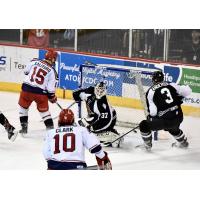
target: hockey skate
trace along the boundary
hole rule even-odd
[[[18,130],[17,132],[13,126],[9,124],[6,128],[6,130],[8,133],[8,139],[12,141],[13,142],[16,138],[18,134]]]
[[[28,131],[28,124],[27,123],[23,123],[22,125],[21,123],[21,127],[22,127],[20,131],[19,132],[22,136],[26,135]]]
[[[144,144],[146,151],[150,152],[152,147],[152,144],[151,143],[147,144],[146,143]]]
[[[187,141],[187,140],[182,141],[184,142],[176,142],[172,143],[172,147],[180,148],[184,149],[188,148],[189,144]]]
[[[146,150],[148,152],[150,152],[152,147],[152,143],[150,142],[147,143],[147,142],[144,143],[140,145],[138,145],[134,148],[138,148]]]
[[[118,140],[117,141],[112,143],[111,146],[112,147],[116,148],[120,148],[123,141],[122,142],[122,138]]]

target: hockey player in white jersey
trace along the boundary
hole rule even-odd
[[[53,170],[64,170],[79,169],[83,169],[87,167],[85,160],[85,148],[91,152],[89,153],[95,154],[97,162],[99,169],[104,170],[111,170],[112,166],[107,153],[103,151],[99,141],[97,137],[92,133],[88,131],[86,127],[76,126],[74,123],[74,113],[69,109],[64,109],[59,113],[58,128],[49,130],[46,135],[44,148],[43,151],[44,156],[47,161],[48,165],[48,169]]]
[[[49,110],[48,99],[52,103],[56,103],[57,99],[55,92],[57,85],[58,78],[57,73],[54,68],[54,64],[56,60],[57,56],[57,52],[51,50],[47,50],[44,60],[34,59],[26,66],[24,72],[26,76],[23,82],[22,86],[22,90],[20,94],[19,102],[20,109],[19,111],[21,127],[20,133],[26,134],[28,130],[28,110],[32,102],[35,101],[37,105],[37,108],[40,114],[44,121],[46,128],[49,129],[54,127],[53,122]]]

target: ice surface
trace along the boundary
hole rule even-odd
[[[141,136],[137,133],[131,133],[126,136],[122,148],[110,148],[106,147],[105,149],[109,154],[114,170],[126,170],[143,169],[147,170],[152,169],[158,170],[177,169],[200,169],[200,119],[186,116],[182,126],[183,131],[187,134],[190,145],[188,150],[172,148],[171,144],[174,140],[168,135],[168,140],[162,140],[154,141],[153,145],[152,152],[148,153],[141,149],[135,148],[135,146],[142,143]],[[14,143],[7,139],[7,134],[4,127],[0,126],[0,169],[8,170],[9,169],[15,170],[22,169],[35,170],[33,169],[46,170],[46,162],[42,155],[43,141],[45,133],[45,125],[40,121],[41,119],[34,103],[29,110],[29,132],[26,138],[22,138],[19,134]],[[0,109],[14,126],[19,130],[20,126],[18,112],[18,101],[19,93],[0,92],[0,96],[1,100],[0,105]],[[86,161],[88,165],[95,165],[96,161],[93,155],[86,151]],[[60,110],[56,104],[50,104],[50,110],[53,117],[57,116]],[[58,102],[65,108],[73,101],[58,99]],[[124,133],[131,128],[127,128],[117,127],[120,133]],[[71,108],[76,112],[76,105]],[[129,113],[123,116],[130,118]],[[53,121],[57,124],[57,118]],[[138,116],[132,112],[136,118]],[[123,113],[123,110],[119,111]]]

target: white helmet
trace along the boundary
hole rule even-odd
[[[105,83],[103,82],[98,83],[95,87],[94,90],[94,91],[96,98],[99,99],[105,95],[106,95],[107,92]]]

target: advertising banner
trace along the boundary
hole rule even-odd
[[[185,98],[185,102],[188,104],[199,107],[200,105],[200,70],[189,67],[188,68],[184,67],[182,67],[182,75],[180,80],[180,84],[189,85],[191,88],[193,93],[187,98]]]
[[[62,52],[58,50],[58,58],[55,66],[59,76],[59,88],[67,90],[74,90],[78,88],[80,84],[80,65],[84,64],[94,66],[108,67],[128,69],[133,69],[143,71],[162,70],[165,75],[165,81],[178,83],[179,84],[189,85],[192,89],[192,93],[189,97],[184,99],[184,104],[192,107],[195,109],[200,107],[200,70],[198,67],[194,67],[183,65],[172,65],[168,63],[160,63],[148,61],[120,58],[115,58],[93,55],[88,55],[77,53]],[[45,50],[41,50],[14,46],[8,46],[0,45],[0,82],[11,83],[10,89],[15,84],[19,86],[22,82],[24,78],[24,69],[29,62],[34,58],[44,59]],[[130,77],[123,74],[119,71],[114,73],[108,70],[107,73],[107,78],[104,78],[107,82],[108,93],[114,96],[120,96],[137,99],[137,98],[133,91],[135,90],[136,85],[134,80]],[[86,87],[89,85],[94,85],[97,79],[100,79],[106,76],[105,73],[88,71],[85,71],[86,75],[84,79],[84,83]],[[145,90],[149,87],[151,80],[151,75],[147,74],[142,74],[142,80]]]
[[[84,64],[88,64],[108,67],[123,68],[131,68],[143,71],[154,70],[162,70],[165,75],[165,81],[172,82],[189,85],[192,89],[193,93],[190,97],[185,99],[185,103],[192,106],[199,107],[200,101],[200,71],[198,68],[194,69],[190,67],[179,65],[180,66],[175,65],[171,65],[167,63],[157,63],[144,61],[120,59],[107,57],[103,57],[74,53],[60,52],[59,57],[57,69],[59,74],[59,87],[63,89],[70,90],[74,90],[79,87],[80,77],[80,65]],[[124,83],[129,84],[129,83],[134,84],[131,80],[127,79],[122,81],[122,79],[120,80],[113,79],[110,83],[116,85],[117,83],[118,89],[114,91],[116,96],[121,96],[123,88],[120,84],[124,81]],[[142,81],[145,86],[149,86],[149,82],[151,82],[151,75],[147,74],[142,74]],[[94,82],[96,74],[90,75],[86,80],[85,78],[85,83]],[[44,51],[40,50],[39,56],[44,56]]]
[[[183,73],[181,74],[183,74],[180,81],[180,84],[188,85],[193,89],[191,90],[195,93],[200,93],[200,70],[189,68],[185,68],[183,67],[182,69]]]
[[[60,88],[72,90],[77,89],[79,84],[78,83],[80,71],[79,68],[81,64],[90,63],[95,65],[111,67],[119,67],[123,68],[127,67],[129,68],[131,67],[136,68],[141,70],[144,69],[144,70],[151,69],[162,69],[165,74],[165,80],[171,82],[178,82],[181,73],[181,69],[178,67],[163,64],[151,63],[139,61],[129,61],[122,59],[111,58],[103,57],[99,57],[95,56],[87,55],[72,53],[60,52],[60,56],[58,60],[59,69],[58,70],[60,82]],[[39,54],[40,58],[44,58],[44,51],[42,50],[41,49]],[[151,78],[151,76],[147,75],[143,75],[144,80],[145,79],[150,79],[146,81],[148,82]]]
[[[90,86],[93,86],[100,82],[104,82],[106,84],[107,88],[107,94],[113,96],[122,96],[122,89],[124,81],[126,75],[126,71],[117,69],[105,68],[98,67],[85,65],[81,65],[82,76],[81,77],[81,86],[82,88],[86,88]]]
[[[1,46],[0,44],[0,78],[1,82],[5,82],[20,83],[22,82],[24,78],[24,74],[23,71],[26,66],[27,63],[34,58],[37,58],[38,56],[38,50],[30,48],[15,47],[7,46]]]

